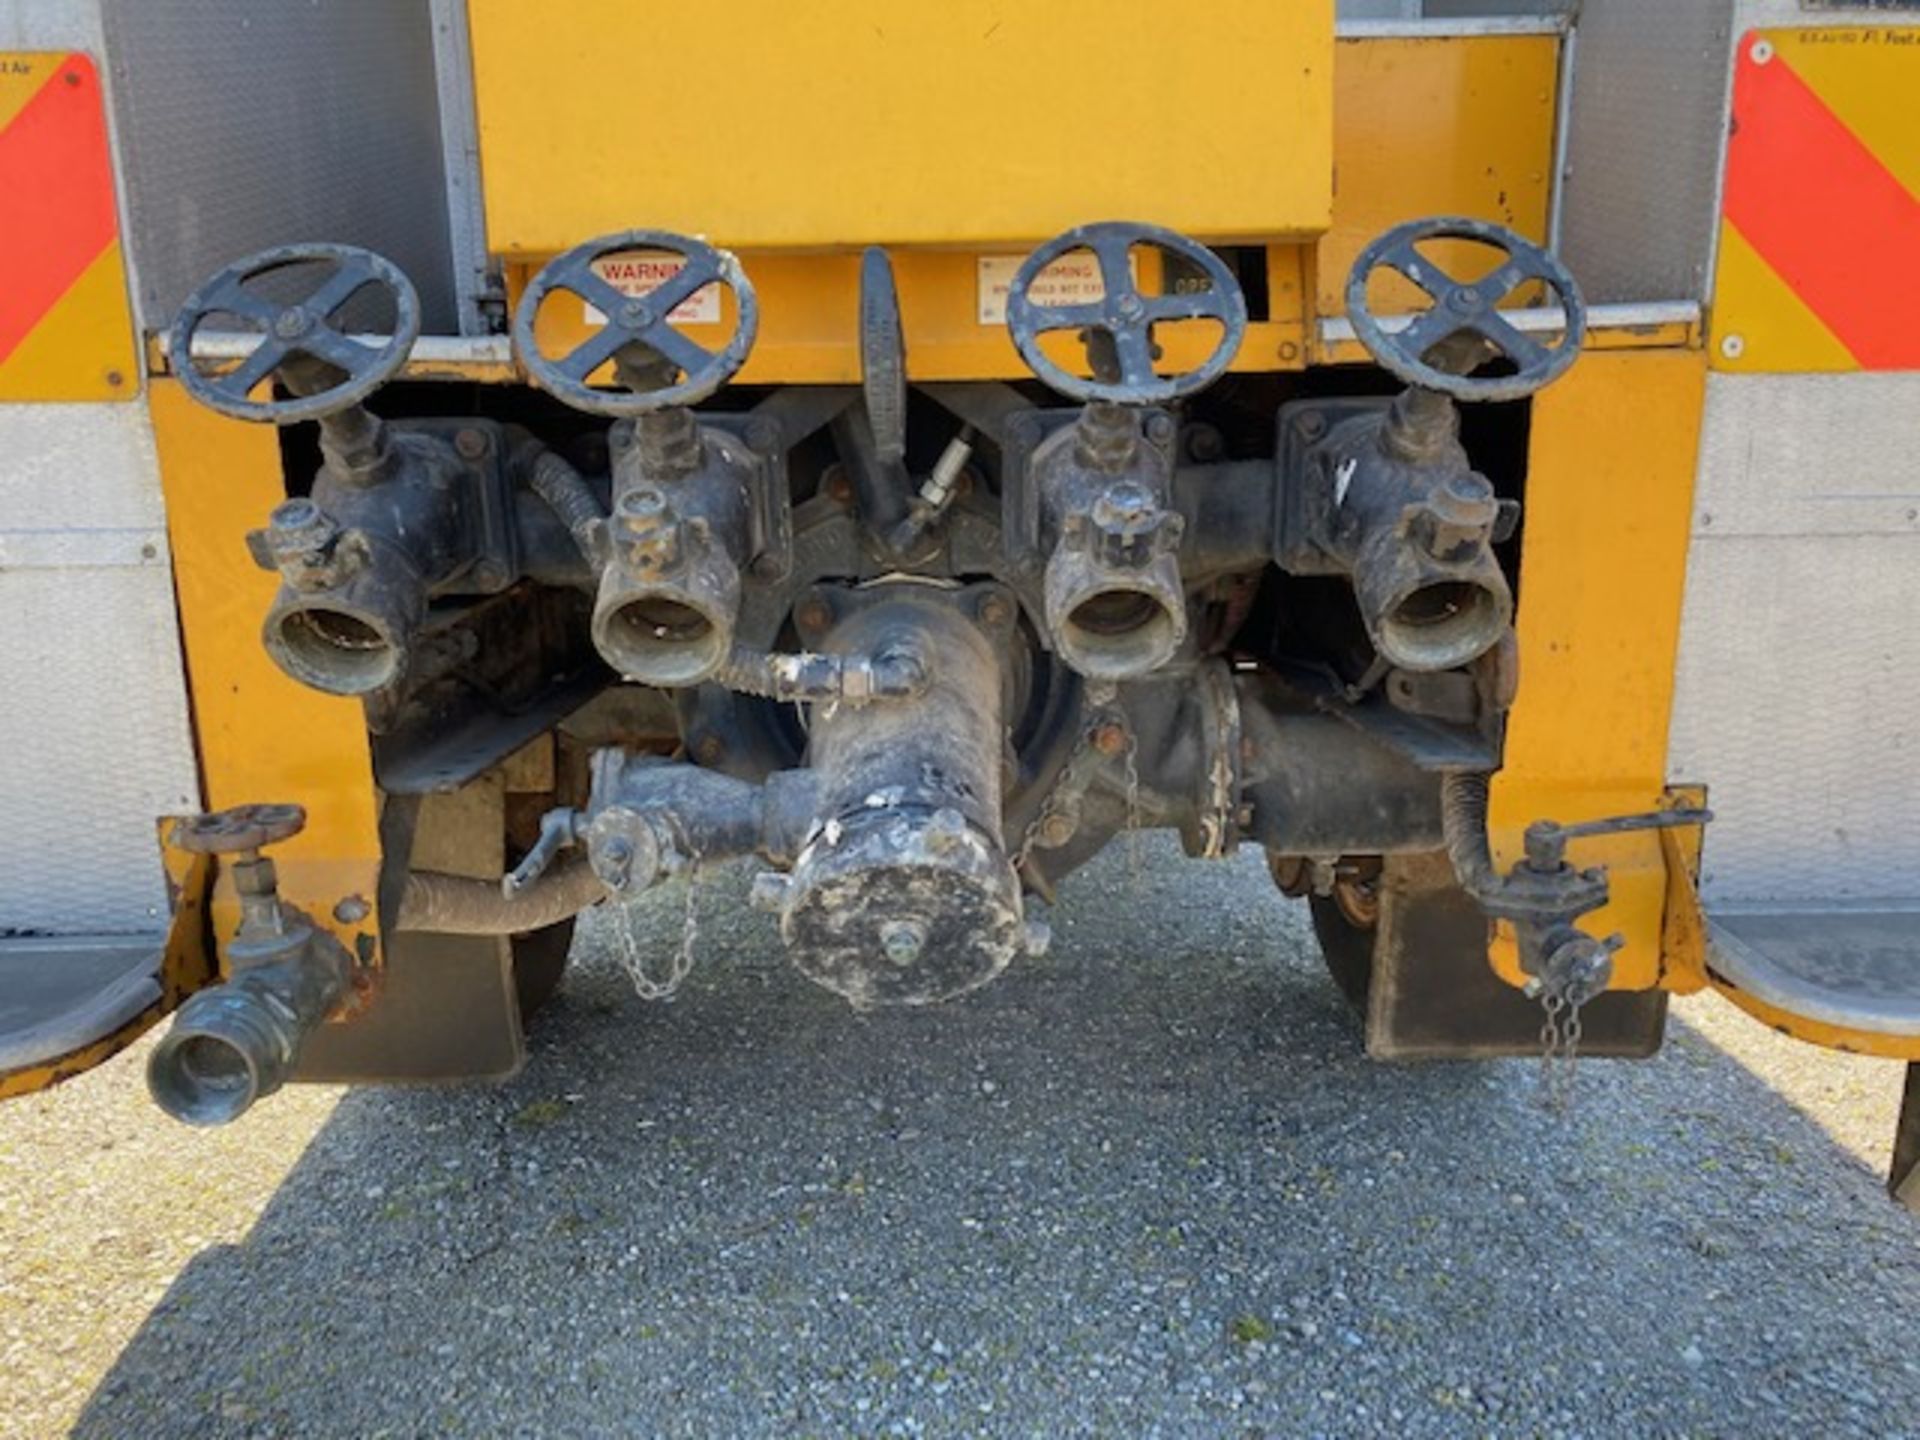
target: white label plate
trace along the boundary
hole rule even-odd
[[[680,272],[686,262],[684,257],[664,252],[631,251],[603,257],[592,263],[592,272],[625,295],[637,298],[646,295]],[[671,323],[678,325],[719,323],[721,317],[719,284],[708,284],[677,306],[669,317]],[[605,326],[607,316],[590,303],[584,305],[584,319],[588,325]]]
[[[1099,301],[1106,296],[1096,257],[1089,251],[1077,251],[1062,256],[1041,270],[1029,292],[1040,305],[1064,305]],[[977,303],[978,323],[983,326],[1004,325],[1006,317],[1006,302],[1012,280],[1026,257],[1018,255],[981,255],[978,260]],[[1137,264],[1130,255],[1129,267],[1138,283]]]

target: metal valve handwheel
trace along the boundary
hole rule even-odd
[[[1585,306],[1573,276],[1553,255],[1502,226],[1461,217],[1415,221],[1382,234],[1356,258],[1347,286],[1347,315],[1361,341],[1379,364],[1406,383],[1466,401],[1512,400],[1535,392],[1561,375],[1576,359],[1587,327]],[[1552,347],[1520,329],[1495,307],[1521,286],[1536,281],[1546,285],[1565,315],[1563,340]],[[1434,302],[1402,329],[1387,331],[1367,303],[1368,282],[1382,267],[1397,272],[1430,296]],[[1511,376],[1477,378],[1448,372],[1425,358],[1435,345],[1461,334],[1474,336],[1516,367]],[[1470,240],[1502,251],[1504,259],[1491,273],[1473,282],[1458,281],[1418,251],[1419,243],[1438,240]]]
[[[187,300],[169,336],[170,368],[197,400],[218,412],[244,420],[287,424],[337,413],[363,399],[402,368],[420,331],[421,311],[415,287],[395,264],[370,251],[343,245],[309,244],[272,248],[240,259],[216,274]],[[201,369],[191,356],[194,338],[214,315],[230,315],[257,327],[263,337],[234,369],[218,374]],[[247,395],[258,383],[290,359],[303,356],[326,363],[344,377],[323,390],[276,400],[252,401]],[[372,285],[380,288],[394,310],[392,333],[384,337],[351,336],[332,322],[346,303]],[[284,304],[248,289],[248,283],[296,266],[314,265],[330,261],[335,268],[296,302]]]
[[[178,848],[195,853],[237,853],[251,851],[292,838],[304,829],[307,814],[302,806],[291,804],[250,804],[182,819],[175,824],[171,840]]]
[[[1014,344],[1036,377],[1060,394],[1079,401],[1139,405],[1161,403],[1195,393],[1219,377],[1238,350],[1248,324],[1245,297],[1232,272],[1212,251],[1171,230],[1140,223],[1105,222],[1075,228],[1048,242],[1028,256],[1011,283],[1005,316]],[[1155,324],[1193,319],[1218,321],[1223,333],[1204,363],[1192,370],[1166,376],[1155,374],[1152,331]],[[1104,293],[1101,300],[1061,305],[1046,305],[1033,300],[1031,288],[1049,265],[1077,249],[1091,251],[1099,266]],[[1142,294],[1128,261],[1132,248],[1150,245],[1178,258],[1207,279],[1208,288],[1161,295]],[[1041,334],[1068,330],[1107,333],[1112,346],[1091,380],[1071,374],[1047,357],[1038,343]]]
[[[593,239],[553,259],[529,282],[515,317],[512,340],[532,381],[574,408],[611,417],[630,417],[697,403],[716,392],[744,364],[757,333],[757,299],[735,255],[692,238],[664,231],[635,230]],[[605,328],[558,360],[547,358],[535,343],[535,319],[543,303],[556,291],[570,292],[605,315]],[[716,351],[691,340],[671,324],[674,309],[715,282],[735,292],[737,315],[733,337]],[[645,345],[683,375],[679,382],[643,392],[609,392],[587,386],[587,377],[629,345]],[[666,252],[683,258],[682,269],[644,296],[628,296],[592,269],[596,262],[615,254],[637,250]]]

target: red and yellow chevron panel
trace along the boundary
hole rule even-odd
[[[0,401],[88,401],[132,398],[137,392],[139,375],[119,237],[111,153],[101,89],[92,59],[79,53],[0,53]]]
[[[1712,325],[1712,363],[1722,371],[1817,372],[1920,369],[1920,25],[1862,26],[1755,30],[1741,37],[1736,59]]]

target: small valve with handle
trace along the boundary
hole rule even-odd
[[[1569,824],[1546,820],[1534,822],[1525,832],[1523,857],[1502,877],[1494,867],[1487,832],[1488,776],[1456,773],[1443,781],[1442,810],[1448,849],[1459,881],[1489,917],[1512,925],[1528,996],[1539,1001],[1546,1016],[1542,1034],[1548,1098],[1555,1104],[1564,1103],[1566,1087],[1551,1069],[1556,1057],[1570,1070],[1580,1042],[1580,1010],[1608,988],[1613,978],[1613,956],[1625,945],[1623,935],[1595,937],[1581,928],[1578,920],[1609,903],[1609,878],[1604,867],[1577,868],[1567,860],[1568,844],[1583,839],[1661,829],[1703,826],[1714,818],[1710,809],[1685,806]]]
[[[248,805],[177,821],[170,840],[180,850],[228,857],[241,905],[242,919],[226,950],[228,980],[190,996],[148,1061],[148,1085],[155,1102],[176,1119],[199,1126],[229,1123],[288,1079],[305,1037],[347,998],[354,965],[345,947],[304,912],[280,900],[274,862],[261,853],[266,846],[291,839],[305,827],[305,811],[297,805]]]

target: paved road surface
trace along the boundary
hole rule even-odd
[[[1876,1174],[1893,1123],[1897,1068],[1794,1047],[1709,998],[1683,1003],[1668,1053],[1650,1065],[1585,1067],[1569,1122],[1539,1111],[1529,1064],[1376,1068],[1320,970],[1301,910],[1274,897],[1255,858],[1134,876],[1122,849],[1081,877],[1056,915],[1054,951],[971,1000],[936,1012],[857,1016],[792,973],[734,875],[703,893],[699,968],[677,1002],[646,1007],[617,974],[608,926],[594,926],[524,1075],[506,1088],[435,1092],[291,1090],[228,1130],[199,1136],[147,1109],[139,1082],[146,1046],[62,1091],[0,1109],[0,1434],[217,1435],[1844,1435],[1920,1430],[1920,1226],[1882,1199]],[[657,948],[677,941],[681,907],[671,896],[637,918]]]

